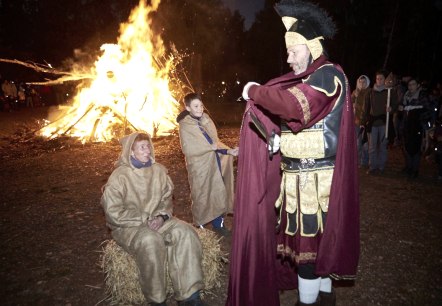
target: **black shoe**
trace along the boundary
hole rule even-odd
[[[319,302],[319,305],[322,306],[335,306],[336,304],[336,295],[334,290],[331,290],[333,291],[329,293],[321,291],[320,290],[318,298]]]
[[[205,305],[202,301],[200,297],[198,295],[198,297],[182,301],[178,301],[178,305],[181,306],[205,306]]]

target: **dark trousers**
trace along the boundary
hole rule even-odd
[[[406,169],[409,174],[417,174],[417,173],[419,170],[420,161],[421,157],[421,153],[419,152],[415,154],[409,154],[409,153],[405,151],[406,165]]]

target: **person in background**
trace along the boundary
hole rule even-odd
[[[366,129],[364,125],[363,119],[363,115],[366,96],[370,91],[370,80],[367,75],[362,75],[357,79],[356,88],[351,94],[355,116],[355,126],[357,138],[358,152],[358,158],[359,166],[364,167],[368,167],[368,141]]]
[[[185,110],[178,116],[177,121],[179,124],[179,132],[181,147],[185,157],[186,164],[191,191],[193,220],[196,226],[203,227],[207,224],[211,223],[213,230],[222,236],[230,236],[230,231],[225,227],[224,220],[225,214],[232,212],[234,188],[233,183],[233,156],[238,156],[238,148],[231,149],[220,141],[214,123],[207,113],[205,113],[203,103],[199,94],[195,93],[189,93],[184,98]]]
[[[25,85],[24,83],[20,83],[18,90],[17,96],[18,95],[19,106],[22,108],[24,108],[26,105],[26,100]]]
[[[4,98],[5,103],[9,105],[8,106],[9,111],[16,110],[18,110],[17,89],[13,81],[12,81],[5,79],[2,84],[1,87],[3,92]]]
[[[26,101],[26,107],[30,107],[32,108],[34,107],[33,98],[33,90],[31,86],[32,85],[27,84],[25,87]]]
[[[422,89],[415,78],[411,78],[408,82],[408,90],[404,95],[401,105],[404,112],[403,135],[403,149],[405,157],[405,165],[404,172],[411,178],[416,178],[419,172],[420,162],[423,149],[423,142],[425,131],[430,127],[427,127],[427,119],[429,119],[431,110],[427,109],[428,105],[428,95],[426,91]]]
[[[201,306],[200,290],[204,288],[202,266],[202,247],[198,236],[192,226],[172,216],[172,205],[173,185],[165,167],[155,161],[154,149],[150,136],[144,133],[135,132],[121,139],[122,151],[113,171],[104,187],[101,203],[105,211],[106,223],[112,232],[112,236],[121,247],[134,257],[140,272],[139,278],[142,291],[149,305],[166,306],[166,273],[169,273],[174,290],[174,296],[180,306]]]
[[[433,138],[435,154],[435,159],[437,166],[438,164],[437,171],[437,180],[442,183],[442,116],[439,116],[435,123]]]
[[[369,167],[367,174],[384,173],[388,155],[387,148],[388,144],[388,140],[386,128],[387,115],[391,115],[390,120],[392,120],[392,114],[396,111],[398,103],[396,91],[389,89],[385,86],[385,81],[388,74],[385,70],[380,70],[376,72],[375,83],[371,91],[366,97],[364,115],[364,121],[366,124],[368,134],[369,152]]]
[[[401,103],[398,103],[398,107],[396,111],[393,115],[393,124],[395,135],[394,141],[394,145],[397,146],[401,147],[402,145],[403,135],[402,136],[403,130],[403,109],[400,104]],[[407,90],[407,84],[408,80],[412,77],[408,76],[399,77],[398,75],[396,87],[397,99],[398,102],[402,101],[403,97],[403,96]]]

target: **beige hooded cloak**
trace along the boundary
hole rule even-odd
[[[128,252],[133,255],[140,272],[140,281],[142,290],[148,302],[160,303],[166,301],[166,265],[172,281],[176,300],[180,301],[188,298],[195,292],[203,288],[203,278],[201,265],[202,255],[202,248],[198,237],[192,226],[172,216],[172,201],[173,185],[165,167],[155,162],[152,143],[150,138],[152,166],[139,168],[134,167],[130,161],[131,147],[138,133],[134,133],[120,140],[123,147],[122,152],[116,164],[117,167],[110,176],[104,190],[101,201],[105,212],[107,224],[112,231],[112,235],[116,242]],[[147,222],[159,215],[167,215],[171,217],[156,231],[149,228]]]
[[[234,178],[233,175],[233,156],[219,154],[221,161],[221,173],[218,167],[215,149],[230,149],[219,140],[216,128],[210,117],[205,112],[199,120],[201,125],[213,141],[213,145],[209,143],[203,134],[198,124],[198,120],[188,115],[179,121],[179,130],[181,146],[185,157],[191,191],[192,205],[192,212],[195,224],[199,225],[203,225],[211,221],[219,216],[233,211]]]

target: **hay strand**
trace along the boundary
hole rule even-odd
[[[100,258],[100,265],[105,275],[105,281],[106,293],[109,297],[108,300],[111,305],[125,305],[142,304],[145,300],[139,281],[139,270],[132,256],[125,251],[113,240],[108,240],[102,243],[104,245],[102,254]],[[221,286],[221,278],[223,271],[223,267],[227,260],[226,254],[222,254],[220,240],[214,232],[204,229],[196,229],[201,242],[203,251],[202,267],[204,275],[204,279],[205,289],[203,294],[211,294],[212,290]],[[167,288],[168,295],[173,295],[173,290],[172,283],[168,275]]]

